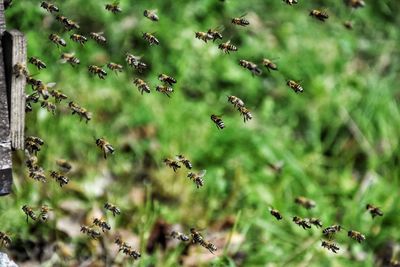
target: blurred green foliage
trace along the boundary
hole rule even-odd
[[[47,170],[56,169],[55,160],[61,158],[71,161],[76,169],[70,176],[72,184],[61,189],[53,180],[43,185],[28,178],[22,152],[16,152],[14,159],[14,195],[0,199],[1,230],[11,233],[14,239],[54,242],[58,240],[75,245],[76,260],[82,257],[85,235],[72,238],[58,232],[56,220],[69,215],[60,206],[67,200],[78,200],[85,214],[109,201],[123,209],[123,215],[113,221],[113,228],[126,229],[140,237],[141,266],[176,266],[182,252],[179,248],[163,253],[146,253],[144,249],[154,223],[159,218],[171,224],[180,224],[186,229],[193,227],[212,230],[213,225],[241,212],[236,231],[245,237],[244,242],[236,250],[219,247],[225,253],[211,262],[216,266],[374,266],[377,251],[389,241],[399,241],[399,155],[400,117],[399,102],[400,44],[399,20],[400,4],[396,1],[368,1],[364,9],[352,10],[341,1],[303,1],[291,7],[280,1],[190,0],[162,1],[119,1],[124,12],[114,15],[104,10],[105,1],[89,0],[56,1],[62,14],[78,22],[81,27],[76,33],[103,32],[108,41],[103,47],[91,40],[82,46],[73,42],[52,15],[40,8],[40,1],[18,0],[6,13],[7,29],[15,28],[25,33],[28,40],[28,55],[40,57],[49,67],[39,73],[30,65],[30,72],[43,81],[57,83],[57,88],[93,113],[93,119],[87,125],[69,112],[65,103],[58,106],[57,114],[53,116],[35,104],[33,112],[27,114],[26,134],[42,137],[46,143],[39,155],[39,163]],[[336,224],[365,233],[367,241],[359,245],[342,233],[337,240],[343,253],[335,255],[320,248],[320,230],[304,231],[290,221],[293,215],[319,217],[325,226]],[[187,178],[184,169],[174,173],[162,163],[163,159],[181,153],[192,160],[195,170],[207,169],[204,187],[198,190]],[[44,203],[54,208],[55,219],[43,228],[27,224],[21,206],[27,203],[36,207]],[[224,41],[229,40],[238,47],[238,52],[226,55],[217,49],[217,43],[206,43],[194,38],[194,31],[204,31],[224,25]],[[240,58],[260,63],[263,57],[276,59],[279,71],[270,73],[264,68],[262,77],[252,77],[251,73],[238,65]],[[124,65],[126,71],[117,75],[110,71],[105,81],[91,76],[86,71],[89,64],[104,65],[111,61]],[[170,99],[155,91],[158,73],[166,73],[176,78],[178,82]],[[252,112],[254,119],[246,124],[227,101],[227,94],[241,97]],[[141,56],[150,68],[141,75],[127,66],[124,59],[126,52]],[[105,137],[116,149],[116,153],[105,160],[95,144],[96,137]],[[317,208],[307,213],[292,202],[300,194],[317,201]],[[77,68],[59,62],[61,52],[73,52],[82,62]],[[151,85],[152,93],[141,96],[131,81],[139,76]],[[307,16],[312,8],[326,8],[330,16],[325,24]],[[385,216],[372,220],[365,210],[366,203],[374,203],[383,209]],[[47,39],[50,33],[59,33],[68,43],[67,48],[58,48]],[[296,94],[286,86],[286,79],[302,80],[304,94]],[[232,26],[230,20],[245,13],[251,24],[244,28]],[[150,47],[141,37],[143,32],[154,32],[161,45]],[[226,128],[219,132],[210,120],[210,114],[222,114]],[[142,16],[144,9],[156,9],[161,21],[155,23]],[[280,210],[286,221],[277,221],[268,212],[270,206]],[[276,173],[268,165],[284,162],[282,173]],[[145,201],[135,203],[133,195],[144,191]],[[342,24],[346,20],[353,20],[354,30],[346,30]],[[244,263],[234,262],[239,252],[244,256]],[[101,189],[106,176],[112,181]]]

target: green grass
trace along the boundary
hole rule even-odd
[[[400,58],[399,5],[393,1],[368,1],[365,8],[352,11],[340,1],[302,1],[292,8],[279,1],[150,1],[120,1],[124,12],[116,16],[105,12],[103,1],[83,1],[73,0],[57,3],[65,16],[77,21],[82,29],[76,32],[104,31],[109,43],[103,47],[90,40],[84,47],[71,42],[59,23],[39,7],[40,1],[16,1],[6,13],[7,27],[18,29],[26,34],[28,41],[28,55],[40,57],[49,67],[34,76],[47,82],[57,82],[57,88],[94,114],[88,125],[69,113],[66,102],[58,106],[57,114],[53,116],[35,105],[34,112],[27,114],[26,134],[42,137],[47,142],[38,155],[40,164],[47,170],[55,169],[55,159],[63,158],[74,163],[71,184],[62,189],[53,181],[41,184],[28,178],[22,151],[14,152],[14,194],[1,199],[0,230],[9,233],[16,240],[38,242],[43,239],[48,245],[60,240],[73,248],[73,259],[65,262],[82,261],[84,255],[100,260],[99,242],[91,242],[83,235],[69,236],[57,229],[57,221],[71,216],[81,224],[86,223],[107,200],[122,208],[123,215],[112,220],[113,229],[125,229],[137,237],[139,242],[132,245],[141,251],[142,257],[137,266],[176,266],[183,253],[183,246],[147,253],[145,249],[154,223],[160,219],[172,225],[180,224],[187,233],[192,226],[211,234],[220,234],[230,241],[217,248],[224,253],[203,266],[375,266],[376,252],[389,241],[399,241],[399,138],[400,134],[399,85]],[[320,248],[321,230],[304,231],[290,221],[293,215],[319,217],[325,226],[336,224],[365,233],[367,241],[360,245],[342,233],[337,238],[342,253],[335,255]],[[192,160],[195,170],[207,169],[204,188],[197,189],[181,168],[176,174],[162,163],[163,159],[181,153]],[[224,41],[229,40],[239,48],[238,52],[225,55],[217,49],[217,44],[203,42],[194,38],[194,31],[202,31],[224,25]],[[26,222],[21,207],[27,203],[35,207],[45,203],[54,208],[54,217],[45,227]],[[252,77],[251,73],[238,65],[240,58],[259,63],[263,57],[275,58],[280,71],[268,73],[264,68],[262,77]],[[125,65],[125,72],[117,75],[109,71],[107,78],[103,81],[86,73],[89,64],[104,65],[110,61]],[[155,91],[158,73],[166,73],[176,78],[178,82],[170,99]],[[225,98],[233,94],[244,100],[255,118],[246,124]],[[141,56],[150,68],[142,76],[131,70],[124,61],[126,52]],[[116,149],[116,153],[104,161],[93,137],[105,137]],[[76,69],[59,63],[60,52],[74,52],[82,62]],[[309,212],[296,206],[292,200],[301,194],[317,201],[317,207]],[[327,8],[330,18],[323,24],[307,15],[312,8]],[[151,94],[141,96],[132,82],[138,75],[151,85]],[[373,220],[365,212],[365,203],[373,203],[381,207],[386,215]],[[251,25],[247,28],[233,27],[229,19],[247,12]],[[59,49],[47,39],[51,32],[59,33],[68,43],[68,47]],[[141,38],[142,32],[154,32],[161,44],[157,47],[149,47]],[[286,79],[302,80],[304,94],[296,94],[286,86]],[[154,24],[142,16],[143,9],[158,9],[159,22]],[[210,114],[222,114],[226,128],[219,132],[210,119]],[[280,210],[286,220],[277,222],[268,212],[270,205]],[[79,212],[75,214],[62,208],[66,201],[78,201]],[[234,226],[223,231],[216,226],[230,216],[234,217]],[[283,171],[278,175],[267,166],[280,161],[284,162]],[[342,21],[352,18],[355,30],[349,31],[342,26]],[[243,242],[235,246],[230,238],[235,234],[243,236]],[[237,261],[238,253],[245,256],[243,264]],[[30,73],[38,73],[30,66]]]

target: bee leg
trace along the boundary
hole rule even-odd
[[[103,156],[105,160],[107,157],[107,155],[105,154],[107,154],[105,150],[103,152]]]
[[[28,224],[28,218],[29,218],[27,214],[26,216],[26,221]]]

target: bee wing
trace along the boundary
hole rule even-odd
[[[204,169],[202,170],[198,173],[199,178],[200,177],[204,177],[206,173],[206,170]]]
[[[50,83],[48,83],[47,86],[48,88],[52,88],[55,87],[56,83],[54,82]]]

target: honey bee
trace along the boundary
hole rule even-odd
[[[377,207],[371,204],[367,204],[366,207],[367,211],[370,212],[370,213],[372,217],[373,218],[377,216],[383,216],[383,213],[380,208]]]
[[[322,227],[322,223],[320,219],[314,218],[310,218],[309,221],[309,223],[317,227],[318,228]]]
[[[214,114],[211,115],[211,120],[215,123],[218,129],[222,129],[225,128],[225,125],[221,118],[222,117]]]
[[[99,231],[98,233],[98,231],[86,226],[81,226],[81,230],[80,230],[81,232],[86,234],[93,239],[98,239],[101,235]]]
[[[110,203],[105,203],[104,208],[107,210],[111,211],[113,214],[113,216],[118,215],[121,213],[119,208],[118,208],[114,205]]]
[[[12,240],[11,239],[6,233],[0,231],[0,237],[1,245],[5,245],[3,246],[7,247],[11,244]]]
[[[132,67],[138,70],[140,73],[147,68],[147,65],[144,63],[140,61],[141,57],[135,56],[131,54],[127,53],[126,54],[126,58],[125,58],[127,63]]]
[[[86,44],[84,43],[87,42],[87,38],[85,36],[77,34],[72,34],[70,37],[71,40],[80,44],[82,45]]]
[[[96,140],[96,144],[103,152],[103,156],[105,160],[107,158],[107,154],[113,154],[115,150],[114,149],[111,144],[104,139],[103,138],[99,138]]]
[[[353,29],[353,23],[350,21],[345,21],[343,24],[343,25],[346,29],[351,30]]]
[[[304,219],[297,216],[294,216],[293,218],[293,222],[304,229],[304,230],[312,228],[311,227],[311,226],[307,219]]]
[[[217,247],[213,244],[211,242],[205,241],[202,235],[197,231],[193,228],[190,229],[190,230],[192,238],[192,242],[195,243],[196,243],[202,246],[208,250],[209,250],[213,255],[216,250],[217,252]]]
[[[284,0],[282,1],[289,5],[298,4],[298,1],[296,0]]]
[[[53,4],[43,1],[41,4],[41,7],[45,9],[46,10],[51,13],[55,12],[59,12],[59,8]]]
[[[347,4],[353,8],[358,8],[363,7],[365,6],[365,2],[362,0],[348,0],[347,2],[349,3]]]
[[[174,92],[173,88],[165,85],[159,85],[156,87],[156,91],[161,93],[167,96],[167,97],[171,97],[170,96],[169,94]]]
[[[49,216],[48,212],[53,209],[50,208],[46,205],[42,205],[40,209],[41,209],[41,211],[39,215],[40,219],[44,222],[46,222],[48,220]]]
[[[28,77],[29,75],[29,73],[25,65],[21,63],[16,63],[13,68],[13,72],[16,76],[16,78],[23,77],[21,76]]]
[[[323,235],[328,237],[329,238],[330,238],[335,234],[341,231],[342,227],[339,225],[334,225],[330,226],[324,229],[322,232]]]
[[[225,28],[222,26],[219,27],[214,29],[209,29],[207,32],[207,34],[211,36],[213,41],[214,42],[218,39],[222,40],[223,38],[222,34],[220,32]]]
[[[63,23],[65,29],[68,31],[75,29],[79,29],[80,27],[75,21],[71,20],[64,16],[57,15],[56,18],[59,22]]]
[[[119,247],[119,251],[121,251],[125,249],[131,249],[132,247],[118,237],[119,238],[116,238],[114,243],[118,245]]]
[[[33,210],[30,206],[26,205],[25,204],[22,208],[23,211],[26,215],[26,220],[28,223],[29,216],[32,220],[36,221],[37,217]]]
[[[227,42],[219,44],[218,48],[224,52],[225,53],[229,54],[230,51],[236,51],[238,50],[237,47],[231,44],[230,45],[230,41],[227,41]]]
[[[53,33],[49,35],[49,40],[55,44],[57,45],[57,47],[61,46],[66,47],[66,45],[67,45],[65,40],[60,37],[59,35]]]
[[[93,220],[93,224],[101,228],[101,229],[104,233],[106,230],[111,230],[111,227],[106,221],[96,218]]]
[[[45,100],[47,100],[48,99],[50,95],[49,88],[52,88],[57,84],[53,82],[54,83],[47,83],[49,84],[41,83],[37,85],[39,86],[36,86],[35,91]]]
[[[63,100],[67,99],[68,98],[67,95],[66,95],[61,92],[57,90],[54,90],[54,89],[50,91],[50,95],[54,98],[57,103],[59,103]]]
[[[25,104],[26,102],[25,112],[29,112],[32,111],[32,107],[31,103],[37,103],[39,100],[39,96],[37,92],[33,92],[32,94],[28,95],[26,95],[26,99]]]
[[[192,163],[182,155],[177,155],[176,158],[177,161],[182,163],[187,169],[192,169]]]
[[[172,77],[165,74],[159,74],[158,79],[159,80],[162,82],[171,86],[176,83],[177,83],[176,79],[175,79]]]
[[[336,252],[340,249],[335,243],[327,241],[322,241],[322,242],[321,246],[335,253],[338,253]]]
[[[89,36],[99,44],[105,44],[107,41],[105,37],[103,36],[103,32],[90,32]]]
[[[58,172],[54,171],[50,171],[50,176],[59,183],[60,187],[63,187],[63,185],[67,185],[69,181],[69,178],[65,176]]]
[[[76,57],[75,57],[73,53],[62,53],[61,58],[62,62],[64,63],[68,62],[70,65],[74,67],[76,65],[80,64],[80,60]]]
[[[189,241],[189,237],[186,235],[180,232],[176,231],[172,231],[170,235],[172,238],[185,242]]]
[[[47,111],[52,113],[54,115],[56,111],[56,106],[55,104],[50,102],[47,100],[43,100],[41,103],[41,107],[46,109]]]
[[[39,59],[35,57],[30,57],[28,60],[28,62],[36,66],[38,70],[40,70],[46,68],[46,64],[42,61]]]
[[[195,32],[195,38],[196,38],[205,42],[206,44],[209,40],[213,40],[213,36],[211,34],[204,32]]]
[[[132,247],[125,242],[123,241],[119,238],[118,237],[115,241],[115,242],[119,247],[119,252],[122,251],[122,252],[130,257],[134,257],[132,258],[137,259],[142,256],[141,255],[139,252],[133,249],[132,248]]]
[[[239,111],[243,117],[244,122],[246,122],[252,119],[252,115],[251,113],[246,107],[240,106],[238,109]]]
[[[89,72],[95,75],[96,75],[101,79],[105,79],[105,76],[107,76],[107,72],[105,70],[98,66],[94,65],[90,65],[88,68]]]
[[[111,62],[107,64],[107,67],[111,70],[116,72],[116,73],[124,71],[123,70],[123,66],[119,64]]]
[[[194,173],[192,172],[188,173],[187,177],[195,183],[197,188],[199,188],[203,186],[204,184],[204,177],[206,173],[206,170],[202,170],[198,173]]]
[[[60,159],[56,160],[56,163],[60,170],[64,173],[68,173],[72,169],[72,165],[67,161],[65,160]]]
[[[210,253],[215,254],[213,253],[217,251],[217,247],[215,245],[208,241],[205,241],[203,247],[204,247],[208,250],[209,250]]]
[[[270,208],[270,211],[271,215],[275,217],[278,221],[283,219],[283,218],[279,211],[275,209]]]
[[[307,209],[310,209],[315,207],[316,205],[315,201],[312,200],[304,197],[302,196],[300,196],[295,198],[295,203],[302,206]]]
[[[254,63],[249,61],[244,60],[240,60],[239,63],[240,66],[247,69],[251,72],[253,76],[256,75],[261,75],[262,73],[261,69]]]
[[[146,83],[142,80],[138,78],[135,78],[133,82],[137,87],[140,93],[143,95],[143,92],[150,93],[150,88],[147,83]]]
[[[31,169],[29,169],[29,177],[37,181],[39,181],[45,183],[47,182],[45,174],[44,169],[36,165]]]
[[[149,42],[150,46],[156,44],[154,45],[159,45],[159,40],[151,33],[143,33],[143,39]]]
[[[278,70],[278,69],[277,65],[270,60],[266,58],[265,58],[262,60],[262,64],[266,67],[269,72],[271,71],[269,70]]]
[[[159,17],[157,16],[156,11],[152,10],[144,10],[144,11],[143,15],[147,18],[151,20],[151,21],[155,21],[155,22],[159,21]]]
[[[29,155],[27,160],[25,162],[26,167],[31,170],[37,168],[38,164],[37,166],[38,161],[37,157],[33,155]]]
[[[44,141],[38,137],[30,136],[29,136],[25,138],[25,147],[31,155],[32,154],[37,154],[37,152],[41,150],[41,147],[44,143]]]
[[[91,120],[91,113],[86,110],[86,109],[79,106],[75,103],[71,101],[68,105],[69,107],[72,111],[72,115],[75,114],[77,114],[80,118],[82,121],[82,118],[86,119],[86,123]]]
[[[232,103],[235,108],[244,107],[244,103],[241,99],[237,97],[232,95],[233,96],[228,96],[228,102]]]
[[[232,18],[231,23],[235,25],[243,26],[247,26],[251,23],[248,20],[244,18],[245,14],[239,17]]]
[[[174,172],[178,171],[176,170],[182,167],[180,166],[178,161],[174,160],[172,160],[167,158],[162,161],[167,165],[165,166],[167,166],[173,169]]]
[[[40,80],[35,79],[31,76],[26,76],[26,83],[30,85],[31,85],[32,89],[34,89],[40,85],[41,83],[42,85],[42,81]]]
[[[120,6],[119,5],[119,1],[114,1],[114,2],[110,4],[106,4],[105,7],[106,10],[112,12],[114,14],[116,14],[122,12],[122,10]]]
[[[295,93],[300,93],[298,92],[302,93],[304,91],[302,86],[298,83],[292,80],[287,80],[287,86],[288,86],[292,89],[293,89]]]
[[[363,235],[359,232],[353,230],[349,230],[351,231],[348,231],[348,236],[353,239],[360,243],[364,241],[366,240],[364,239],[366,239],[364,235]]]
[[[326,12],[314,9],[309,13],[309,16],[311,16],[323,22],[330,17],[328,15]]]

